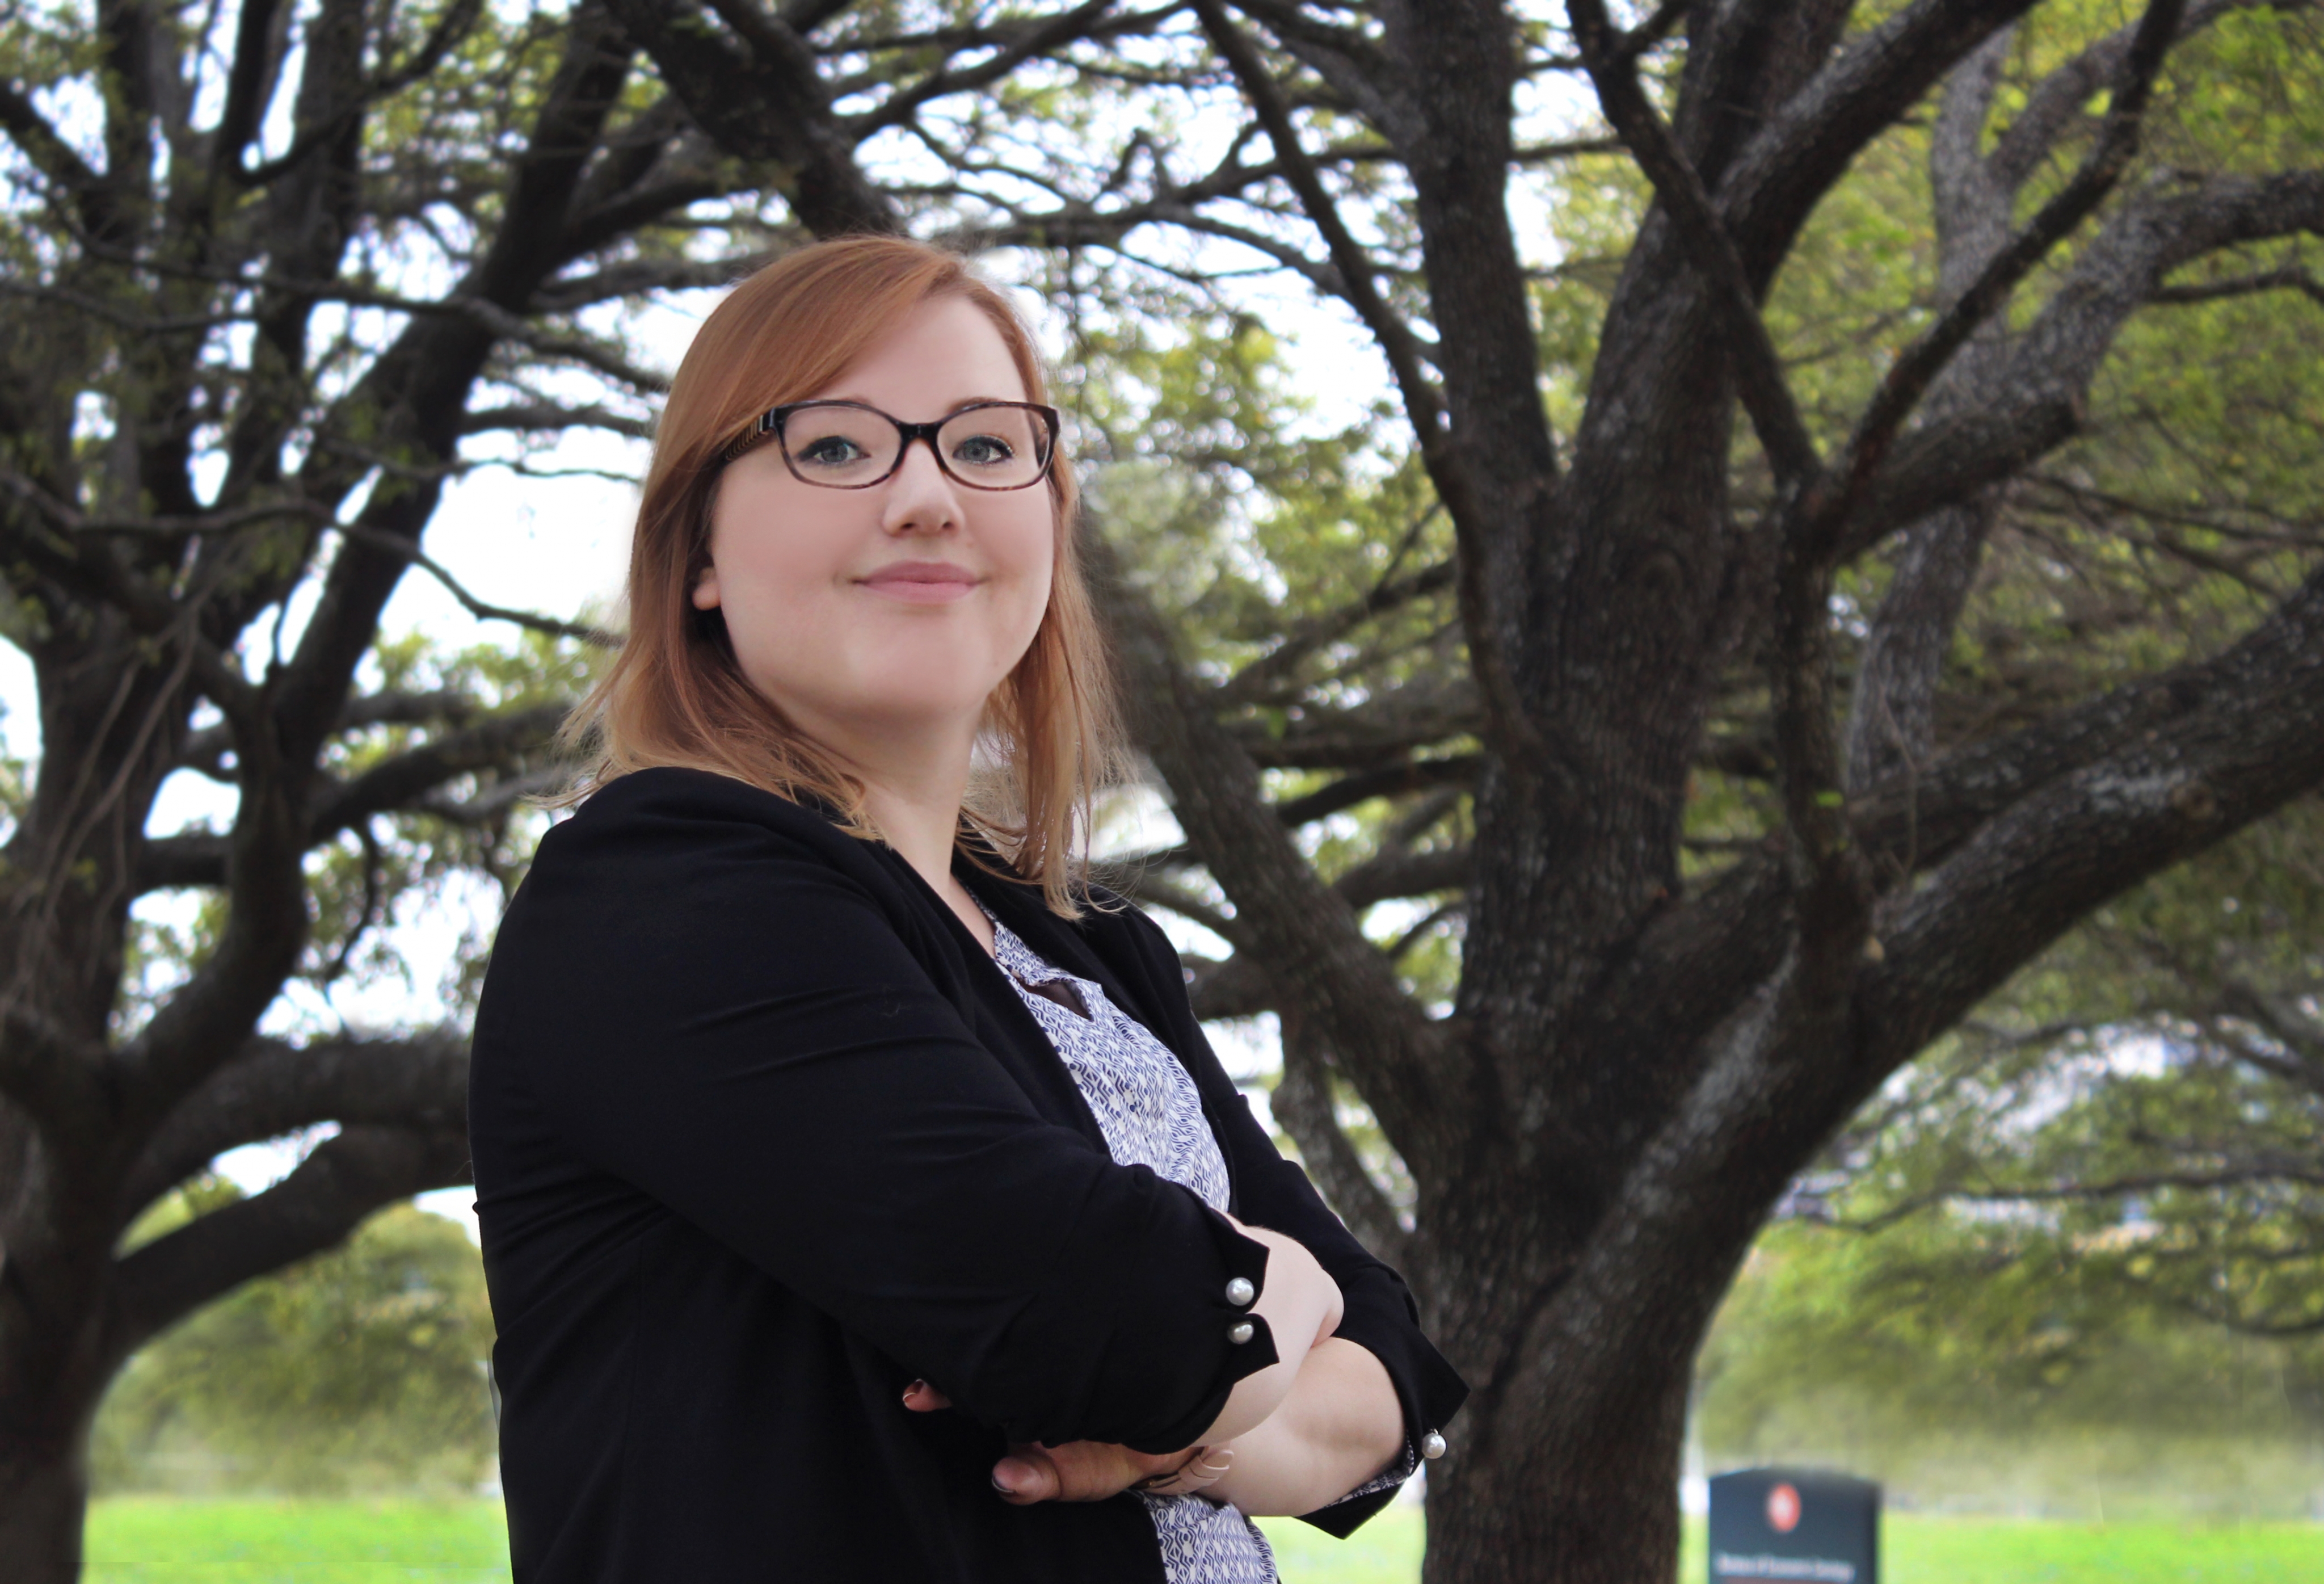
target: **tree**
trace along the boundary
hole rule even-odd
[[[2324,1334],[2324,1019],[2318,1016],[2324,894],[2313,800],[2107,906],[1944,1042],[1842,1132],[1788,1207],[1796,1216],[1871,1235],[1961,1210],[1977,1216],[1989,1261],[2011,1256],[2120,1311],[2144,1311],[2280,1341]]]
[[[1923,1217],[1872,1237],[1794,1221],[1778,1222],[1755,1246],[1699,1360],[1695,1429],[1707,1466],[1831,1462],[1880,1479],[1896,1504],[2110,1519],[2141,1512],[2185,1517],[2298,1519],[2310,1514],[2324,1432],[2324,1353],[2313,1343],[2254,1339],[2147,1305],[2129,1304],[2076,1236],[2032,1218]]]
[[[2324,585],[2309,536],[2244,568],[2259,615],[1963,722],[1941,684],[1980,570],[2030,533],[2029,491],[2080,491],[2090,543],[2185,503],[2118,500],[2091,469],[2126,430],[2109,383],[2154,315],[2305,301],[2296,237],[2324,221],[2310,13],[2167,1],[2132,22],[2059,0],[1913,0],[1858,20],[1842,5],[1659,6],[1623,31],[1591,0],[1555,21],[1476,0],[1055,9],[612,0],[512,23],[462,4],[403,22],[352,0],[243,7],[207,54],[174,9],[114,0],[92,39],[40,33],[26,81],[81,84],[87,140],[32,89],[0,99],[33,203],[12,236],[6,567],[42,686],[46,751],[8,853],[14,985],[0,1060],[7,1259],[0,1301],[0,1552],[14,1578],[69,1576],[88,1412],[135,1342],[248,1275],[337,1239],[374,1206],[458,1173],[456,1041],[254,1041],[308,935],[307,854],[351,839],[311,888],[344,940],[364,912],[353,866],[365,814],[483,825],[533,780],[546,699],[487,712],[356,691],[383,599],[407,569],[466,430],[641,429],[651,387],[595,309],[727,274],[791,236],[888,227],[1022,250],[1089,347],[1113,338],[1185,384],[1147,305],[1233,318],[1250,259],[1305,284],[1377,344],[1402,440],[1201,456],[1241,395],[1176,405],[1178,454],[1130,424],[1095,423],[1111,611],[1139,731],[1187,839],[1148,868],[1149,895],[1217,930],[1231,954],[1195,971],[1206,1015],[1273,1009],[1286,1037],[1281,1114],[1342,1214],[1412,1274],[1433,1329],[1478,1391],[1432,1477],[1431,1579],[1667,1579],[1689,1364],[1737,1264],[1784,1187],[1881,1084],[2090,911],[2324,780]],[[1851,336],[1875,357],[1809,360],[1794,274],[1857,173],[1921,149],[1935,256]],[[283,1186],[114,1258],[134,1211],[230,1144],[328,1118],[344,1128]],[[216,892],[214,926],[185,985],[115,1024],[130,897],[164,884]],[[1511,218],[1511,182],[1590,160],[1610,244],[1599,259],[1528,257]],[[1206,580],[1156,551],[1165,507],[1264,536],[1264,572]],[[233,776],[232,830],[147,838],[153,788],[180,763]],[[1416,1190],[1409,1229],[1333,1114],[1356,1096]],[[271,663],[266,621],[312,567],[318,603]],[[1553,85],[1588,79],[1606,125],[1549,127]],[[353,775],[339,744],[383,725],[416,735]],[[1193,348],[1234,375],[1234,335]],[[1319,491],[1265,486],[1346,463]],[[611,383],[586,403],[550,367]]]
[[[2183,652],[2001,729],[1939,736],[1939,679],[1997,516],[2045,462],[2069,456],[2119,339],[2153,306],[2241,292],[2316,290],[2284,240],[2324,227],[2313,134],[2238,152],[2178,116],[2163,159],[2140,157],[2153,112],[2249,73],[2313,87],[2310,15],[2163,0],[2135,19],[2013,0],[1917,0],[1859,18],[1846,5],[1659,6],[1622,28],[1599,0],[1571,0],[1562,25],[1480,0],[1424,5],[1195,1],[1190,27],[1153,25],[1116,69],[1188,91],[1229,79],[1244,105],[1231,152],[1189,176],[1159,124],[1102,152],[947,147],[1002,239],[1123,251],[1139,228],[1173,225],[1241,244],[1335,297],[1376,340],[1455,551],[1449,568],[1465,661],[1457,702],[1381,691],[1334,711],[1331,652],[1371,616],[1419,593],[1399,575],[1222,682],[1186,667],[1127,578],[1113,607],[1141,733],[1195,856],[1224,896],[1207,912],[1236,953],[1203,987],[1206,1011],[1272,1005],[1283,1018],[1291,1126],[1343,1209],[1414,1271],[1434,1329],[1477,1391],[1432,1482],[1429,1579],[1667,1579],[1676,1552],[1675,1478],[1691,1358],[1740,1258],[1788,1181],[1884,1081],[2093,908],[2278,808],[2324,773],[2324,571],[2296,553],[2275,565],[2275,607],[2214,652]],[[1570,435],[1553,431],[1530,273],[1508,213],[1520,109],[1546,76],[1578,69],[1655,198],[1618,257]],[[1813,412],[1770,332],[1769,292],[1849,170],[1923,115],[1936,255],[1853,402]],[[761,82],[828,19],[721,3],[706,14],[632,3],[620,10],[676,89],[733,151],[788,107]],[[1432,1016],[1361,925],[1377,866],[1418,862],[1466,895],[1454,1007]],[[1290,828],[1363,799],[1471,784],[1464,844],[1379,855],[1329,882]],[[1705,872],[1685,848],[1701,772],[1738,745],[1773,773],[1775,817]],[[1360,1094],[1417,1185],[1416,1226],[1406,1240],[1331,1128],[1324,1071]],[[1840,579],[1880,555],[1882,595],[1854,643],[1832,612]],[[1265,797],[1269,764],[1349,769],[1291,805]],[[1078,200],[1023,227],[1002,178]],[[1757,740],[1721,744],[1711,725],[1755,712]],[[1273,734],[1248,717],[1289,697],[1301,714]]]
[[[91,1422],[106,1385],[139,1346],[249,1279],[334,1246],[382,1205],[466,1179],[465,1041],[457,1030],[286,1040],[263,1023],[292,977],[343,972],[395,886],[447,864],[512,877],[522,860],[521,799],[556,778],[547,746],[597,634],[586,625],[462,601],[537,631],[532,664],[429,663],[377,647],[379,616],[407,571],[442,575],[421,540],[449,477],[487,460],[521,468],[530,449],[574,428],[642,436],[661,377],[628,357],[622,310],[660,291],[726,283],[799,235],[891,215],[847,156],[857,141],[1080,36],[1102,7],[1048,25],[999,63],[952,69],[962,46],[920,38],[881,48],[887,109],[839,135],[808,62],[814,135],[737,157],[722,153],[648,72],[606,7],[255,0],[227,10],[153,0],[11,11],[0,117],[10,152],[0,235],[0,553],[8,638],[31,658],[41,697],[42,761],[10,808],[0,919],[0,1574],[48,1584],[77,1575]],[[137,1216],[227,1148],[333,1121],[339,1129],[282,1183],[122,1251]],[[181,771],[232,789],[229,828],[151,833],[157,790]],[[207,897],[174,971],[138,933],[132,905],[162,889]]]
[[[484,1369],[493,1335],[482,1271],[464,1230],[442,1218],[403,1205],[370,1218],[343,1247],[245,1285],[141,1351],[126,1367],[97,1420],[95,1464],[99,1488],[326,1492],[384,1487],[468,1494],[493,1466],[493,1424]],[[231,1184],[198,1181],[151,1211],[132,1241],[184,1221],[189,1203],[238,1197]]]

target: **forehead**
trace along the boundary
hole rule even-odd
[[[923,302],[872,343],[825,389],[815,394],[818,398],[863,401],[906,417],[932,416],[973,400],[1028,401],[1030,395],[1001,330],[982,309],[964,298],[946,296]]]

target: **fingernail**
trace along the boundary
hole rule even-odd
[[[1014,1494],[1010,1488],[1003,1484],[996,1473],[991,1477],[991,1482],[995,1491],[1005,1496],[1010,1496]]]

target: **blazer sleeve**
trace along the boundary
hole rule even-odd
[[[562,1140],[590,1166],[625,1181],[713,1237],[1016,1440],[1106,1440],[1158,1451],[1191,1444],[1216,1416],[1234,1382],[1276,1360],[1267,1327],[1240,1347],[1228,1334],[1245,1315],[1224,1296],[1234,1276],[1263,1284],[1266,1250],[1185,1190],[1139,1166],[1120,1166],[1074,1129],[1047,1122],[972,1033],[862,884],[771,825],[665,801],[594,820],[590,810],[550,831],[496,941],[479,1031],[522,1052],[518,1070]]]
[[[1157,925],[1132,907],[1124,911],[1140,934],[1141,953],[1155,961],[1159,983],[1174,984],[1195,1058],[1197,1081],[1213,1098],[1212,1114],[1220,1120],[1221,1145],[1233,1164],[1240,1217],[1245,1223],[1286,1234],[1307,1247],[1342,1288],[1345,1312],[1335,1335],[1360,1345],[1380,1360],[1395,1387],[1405,1419],[1407,1447],[1418,1451],[1429,1435],[1448,1424],[1466,1399],[1469,1386],[1419,1328],[1418,1305],[1400,1274],[1368,1251],[1325,1203],[1301,1166],[1284,1158],[1215,1056],[1185,1001],[1183,975],[1175,949]],[[1339,1537],[1345,1536],[1395,1498],[1391,1488],[1304,1514],[1303,1520]]]

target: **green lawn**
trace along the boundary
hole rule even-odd
[[[2324,1525],[2291,1524],[2198,1526],[2127,1524],[2109,1525],[1978,1518],[1944,1518],[1891,1514],[1884,1524],[1882,1584],[2324,1584]],[[1424,1530],[1418,1510],[1398,1507],[1384,1513],[1346,1542],[1338,1542],[1293,1521],[1267,1521],[1286,1584],[1411,1584],[1417,1577]],[[1678,1584],[1707,1584],[1702,1527],[1699,1520],[1687,1524]]]
[[[507,1584],[506,1533],[498,1501],[281,1500],[119,1497],[94,1504],[88,1528],[84,1584]]]
[[[505,1536],[494,1502],[189,1500],[119,1497],[97,1504],[89,1523],[88,1584],[505,1584]],[[2324,1526],[2289,1524],[2203,1527],[2158,1524],[2099,1524],[1901,1515],[1887,1519],[1882,1584],[2295,1584],[2324,1580]],[[1410,1584],[1416,1579],[1423,1532],[1419,1510],[1397,1506],[1342,1542],[1289,1520],[1268,1522],[1286,1584]],[[1679,1584],[1704,1584],[1701,1527],[1690,1524]]]

